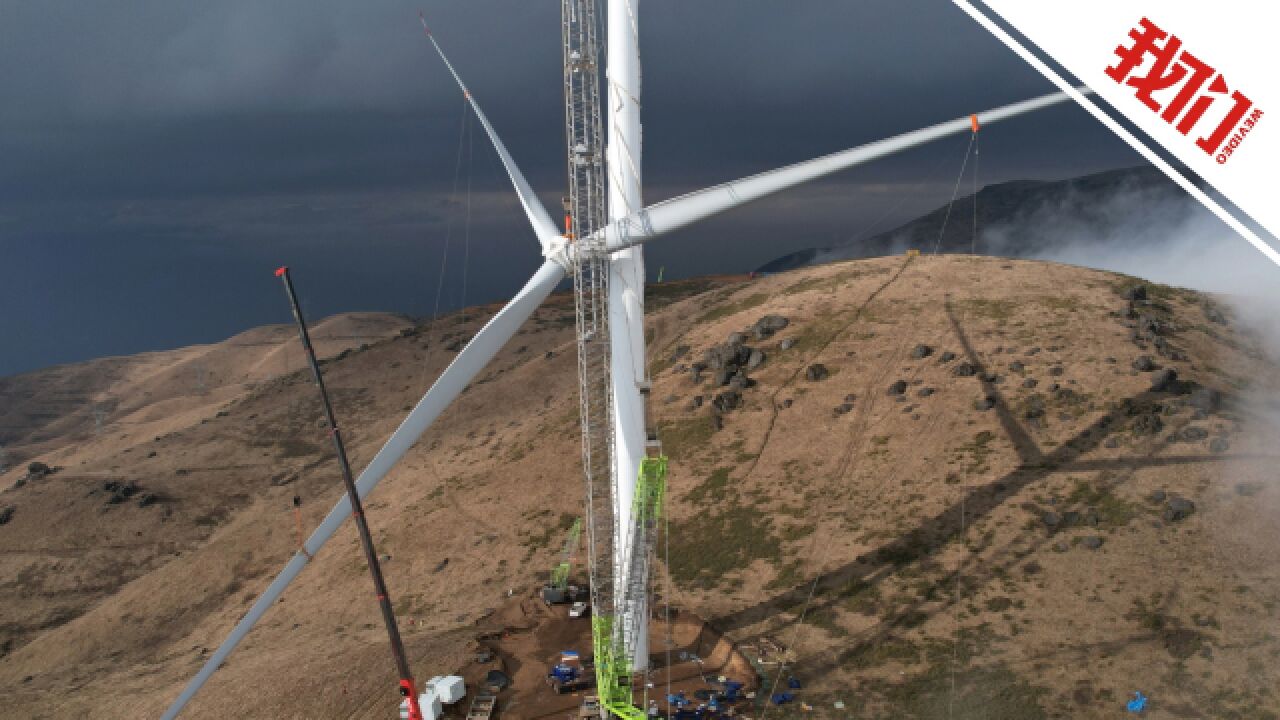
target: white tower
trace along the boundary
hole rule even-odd
[[[638,245],[615,254],[611,260],[609,303],[613,363],[614,461],[615,499],[619,524],[615,549],[616,586],[623,589],[633,584],[627,576],[632,536],[632,504],[639,468],[646,451],[645,412],[641,386],[646,380],[644,322],[644,288],[645,272],[642,248]],[[642,132],[640,118],[641,77],[638,37],[638,0],[609,0],[607,14],[606,105],[608,193],[608,220],[615,223],[643,209],[641,189]],[[634,637],[623,637],[635,671],[647,669],[647,602],[642,598],[632,598],[634,617],[620,618],[622,627],[634,632]]]

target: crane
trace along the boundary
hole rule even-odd
[[[574,520],[568,532],[559,557],[557,564],[552,567],[548,584],[542,591],[544,600],[550,603],[558,603],[574,599],[570,597],[568,582],[572,566],[573,555],[577,548],[580,541],[582,526],[582,522],[579,518]]]

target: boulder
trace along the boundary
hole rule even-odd
[[[1209,447],[1210,451],[1216,453],[1221,453],[1226,452],[1229,448],[1229,443],[1227,439],[1223,437],[1217,437],[1210,441]]]
[[[1133,369],[1139,372],[1152,372],[1158,368],[1152,358],[1148,355],[1139,355],[1132,363]]]
[[[900,396],[904,394],[907,388],[907,382],[904,380],[898,380],[889,386],[886,393],[891,396]]]
[[[52,469],[45,463],[37,461],[33,461],[28,466],[28,474],[32,480],[53,473]]]
[[[1207,320],[1214,323],[1226,326],[1228,323],[1227,319],[1221,311],[1207,303],[1204,306],[1204,313]]]
[[[930,396],[935,393],[935,389],[931,387],[922,387],[917,392],[917,397],[926,397]]]
[[[1195,510],[1195,506],[1193,502],[1182,497],[1174,496],[1167,501],[1162,517],[1165,522],[1178,522],[1190,516]]]
[[[1082,544],[1087,548],[1091,550],[1096,550],[1103,546],[1104,539],[1098,536],[1087,536],[1082,540]]]
[[[765,363],[766,357],[764,353],[758,349],[751,349],[749,353],[747,362],[745,366],[746,370],[751,371],[756,369]]]
[[[1215,389],[1203,386],[1196,385],[1190,394],[1188,401],[1191,406],[1202,413],[1207,414],[1212,413],[1220,407],[1221,403],[1221,393]]]
[[[953,375],[960,377],[971,377],[977,374],[978,370],[976,366],[967,362],[962,362],[953,369]]]
[[[813,382],[822,381],[829,377],[829,370],[822,364],[816,363],[807,367],[805,375],[807,380]]]
[[[712,401],[712,405],[715,410],[721,413],[728,412],[741,406],[742,398],[741,393],[735,390],[727,390],[716,395]]]
[[[1022,387],[1030,389],[1037,387],[1038,382],[1035,378],[1027,378],[1022,382]]]
[[[929,356],[933,353],[933,348],[924,344],[916,345],[911,352],[911,357],[915,359],[922,359]]]
[[[1151,390],[1157,392],[1168,391],[1172,391],[1175,387],[1178,377],[1176,371],[1171,368],[1166,368],[1154,374],[1151,384]]]
[[[1024,371],[1025,367],[1024,363],[1020,361],[1014,361],[1009,363],[1008,367],[1011,372],[1020,373]]]
[[[796,340],[792,338],[786,338],[779,343],[779,349],[784,351],[792,348],[796,344]]]
[[[703,364],[708,368],[718,370],[732,364],[736,364],[738,351],[741,345],[736,346],[730,343],[724,343],[713,346],[705,351],[703,357]]]
[[[110,494],[107,500],[108,504],[119,504],[124,502],[134,496],[140,489],[134,482],[130,481],[121,482],[117,481],[104,481],[102,488]]]
[[[955,353],[948,351],[944,351],[939,357],[939,361],[943,363],[948,363],[955,359],[956,356]]]
[[[1045,413],[1045,407],[1043,397],[1038,394],[1028,397],[1023,413],[1024,419],[1035,419],[1043,417]]]
[[[7,506],[0,510],[0,525],[6,525],[11,519],[16,510],[16,506]]]
[[[979,411],[988,411],[996,405],[996,397],[989,395],[987,395],[974,401],[974,408]]]
[[[751,331],[756,340],[763,340],[773,335],[777,332],[785,328],[789,325],[789,320],[785,317],[777,315],[767,315],[762,317],[753,324]]]
[[[852,403],[847,402],[837,406],[833,410],[833,415],[838,416],[851,412],[854,407]]]
[[[1194,442],[1202,440],[1208,437],[1208,431],[1200,427],[1185,427],[1177,434],[1177,439],[1186,442]]]

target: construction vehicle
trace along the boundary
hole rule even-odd
[[[566,651],[561,654],[561,660],[551,668],[547,675],[547,684],[558,694],[563,694],[580,691],[592,687],[594,683],[594,674],[587,671],[576,652]]]

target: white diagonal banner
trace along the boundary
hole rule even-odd
[[[1274,196],[1280,173],[1280,75],[1274,73],[1280,54],[1269,50],[1280,12],[1269,2],[1239,2],[1210,13],[1203,2],[1162,2],[1127,0],[1076,0],[1072,2],[1027,2],[1023,0],[987,0],[979,6],[969,0],[954,0],[956,4],[1064,90],[1071,86],[991,18],[995,14],[1087,86],[1168,153],[1270,233],[1280,237],[1280,204]],[[1280,266],[1280,254],[1255,234],[1237,217],[1213,200],[1088,99],[1078,95],[1075,100]]]

